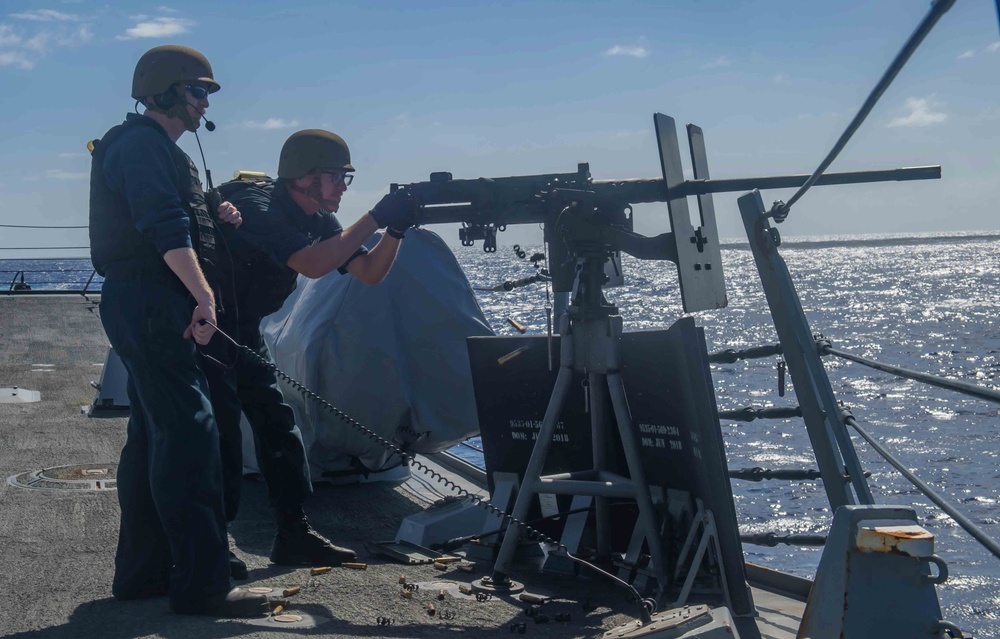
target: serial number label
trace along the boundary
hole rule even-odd
[[[638,429],[641,434],[666,436],[671,437],[680,437],[681,435],[679,427],[659,424],[654,424],[638,423]]]

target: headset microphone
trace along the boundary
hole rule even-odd
[[[211,132],[216,129],[216,125],[211,121],[207,119],[203,113],[200,115],[205,122],[205,127],[207,131]]]

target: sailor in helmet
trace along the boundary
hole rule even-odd
[[[266,360],[271,361],[259,329],[261,319],[279,309],[295,288],[298,274],[317,279],[336,270],[372,285],[382,281],[393,265],[404,233],[410,227],[414,208],[401,191],[385,196],[371,211],[344,230],[336,215],[354,172],[348,146],[340,136],[326,130],[312,129],[292,133],[280,151],[277,181],[241,184],[234,181],[219,187],[242,213],[242,224],[230,237],[229,246],[236,270],[234,274],[240,341]],[[303,511],[303,501],[313,490],[301,434],[290,407],[284,403],[274,372],[243,353],[235,360],[235,379],[222,370],[205,367],[213,389],[213,401],[219,420],[225,484],[227,517],[232,522],[238,509],[243,465],[239,418],[241,409],[253,429],[259,467],[268,487],[269,499],[275,510],[277,529],[269,559],[279,565],[336,566],[356,559],[352,550],[334,545],[311,527]],[[370,251],[362,245],[380,227],[388,230]],[[215,387],[235,382],[237,392],[214,393]],[[246,566],[234,562],[232,576],[246,577]]]
[[[195,131],[209,103],[208,96],[220,88],[205,55],[184,46],[159,46],[148,51],[137,61],[131,96],[145,107],[144,114],[130,113],[124,123],[112,128],[95,146],[92,159],[90,210],[91,261],[104,278],[100,303],[101,319],[111,344],[129,372],[128,391],[132,412],[117,474],[121,519],[112,592],[117,599],[135,599],[168,594],[171,609],[177,613],[250,618],[268,613],[266,596],[231,588],[218,427],[195,343],[207,345],[215,330],[203,320],[215,323],[223,309],[217,291],[228,288],[224,254],[193,162],[175,143],[185,131]],[[227,222],[239,223],[238,209],[225,202],[218,212]]]

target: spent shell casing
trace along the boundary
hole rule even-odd
[[[324,574],[331,571],[331,567],[315,567],[310,570],[310,574],[313,576]]]
[[[289,597],[295,595],[300,592],[300,587],[296,586],[287,588],[283,591],[283,597]]]
[[[342,563],[342,567],[355,570],[367,570],[367,564],[361,563],[347,562],[349,563]]]

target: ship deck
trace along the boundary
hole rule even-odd
[[[527,567],[513,575],[533,593],[553,597],[541,610],[551,621],[545,626],[536,625],[516,598],[500,597],[481,602],[445,585],[467,583],[488,573],[490,566],[480,564],[472,575],[452,569],[442,573],[429,565],[407,566],[364,552],[364,542],[392,540],[402,518],[422,510],[439,496],[433,483],[416,477],[401,485],[371,484],[319,489],[305,506],[316,528],[336,542],[356,548],[367,570],[337,569],[312,577],[309,570],[272,566],[267,560],[274,525],[262,482],[246,481],[239,517],[229,528],[235,550],[249,564],[250,576],[241,586],[270,587],[278,591],[298,585],[300,592],[289,599],[287,612],[305,616],[306,623],[290,625],[262,618],[258,624],[171,614],[164,597],[132,602],[115,602],[110,593],[119,516],[116,492],[105,490],[35,490],[0,484],[0,589],[6,596],[0,608],[0,636],[37,639],[99,637],[103,639],[161,638],[284,637],[297,634],[324,637],[445,637],[471,631],[476,636],[512,636],[512,624],[526,623],[526,634],[544,633],[547,637],[594,637],[636,618],[625,592],[602,579],[541,574]],[[52,467],[116,463],[125,438],[125,417],[92,419],[84,413],[96,394],[89,382],[99,380],[108,348],[95,298],[76,295],[11,295],[0,301],[0,386],[40,391],[41,401],[34,403],[0,403],[0,473],[5,478]],[[758,624],[764,636],[774,639],[794,638],[805,605],[793,598],[754,588],[754,597],[761,615]],[[408,600],[400,596],[400,575],[423,586]],[[567,613],[570,621],[554,622],[558,613]],[[392,619],[391,625],[379,625],[378,618]],[[448,587],[443,601],[438,599],[439,589]],[[435,605],[435,615],[428,614],[427,604]],[[588,602],[595,607],[587,612],[581,603]]]

